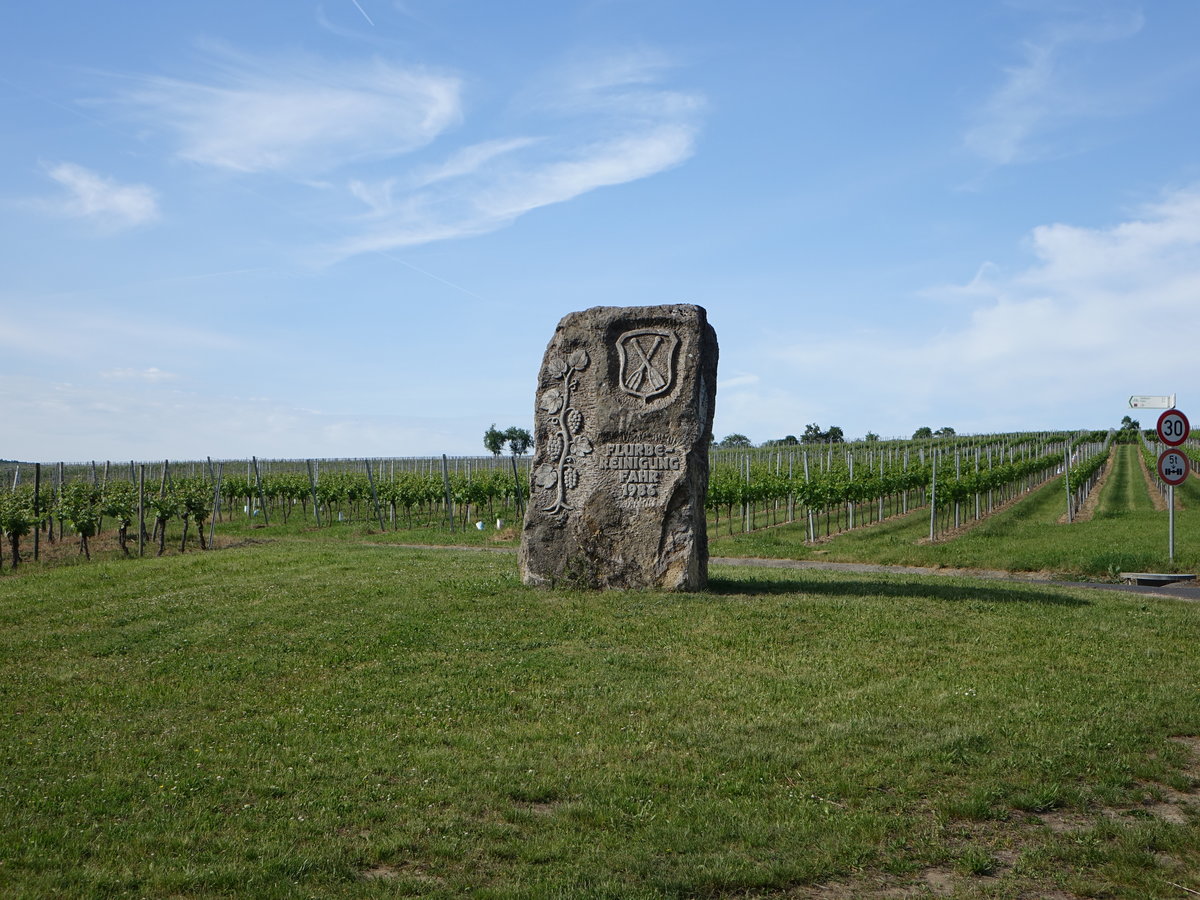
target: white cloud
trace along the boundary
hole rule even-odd
[[[105,227],[120,228],[137,226],[157,219],[159,215],[156,192],[148,186],[140,184],[122,184],[76,164],[64,162],[46,166],[47,175],[66,189],[68,196],[45,202],[42,206],[55,214],[90,220]]]
[[[144,369],[122,368],[108,369],[100,373],[102,378],[109,380],[132,380],[143,381],[152,383],[157,382],[173,380],[179,377],[172,373],[153,367]]]
[[[120,98],[142,116],[175,133],[180,157],[208,166],[243,172],[279,171],[309,175],[338,168],[352,162],[385,158],[424,146],[460,120],[460,79],[418,67],[394,65],[383,61],[336,63],[298,57],[253,61],[225,51],[223,64],[208,80],[185,80],[160,77],[146,78]]]
[[[1007,275],[992,268],[959,291],[966,308],[946,310],[942,328],[923,340],[870,331],[847,335],[814,335],[781,351],[757,348],[758,359],[774,358],[781,366],[770,380],[803,386],[820,385],[808,394],[809,418],[855,415],[862,421],[847,422],[848,432],[870,429],[889,435],[910,433],[917,425],[953,424],[960,432],[1030,427],[1039,422],[1049,426],[1105,425],[1119,420],[1122,402],[1132,393],[1182,393],[1200,378],[1200,359],[1190,352],[1190,336],[1200,332],[1200,189],[1176,191],[1143,209],[1137,217],[1107,228],[1083,228],[1059,223],[1034,229],[1028,242],[1034,259],[1025,269]],[[830,396],[837,400],[828,410],[819,405]],[[860,398],[848,408],[845,397]]]
[[[598,63],[588,71],[574,70],[567,76],[545,79],[558,87],[530,103],[528,112],[549,135],[489,139],[454,152],[442,162],[404,178],[392,177],[371,184],[352,180],[349,192],[369,207],[373,223],[329,249],[331,259],[486,233],[501,228],[527,212],[566,201],[598,188],[628,183],[663,172],[686,161],[694,152],[703,100],[698,96],[663,89],[655,83],[665,64],[658,58],[645,55]]]
[[[1116,115],[1124,104],[1113,94],[1104,97],[1073,71],[1070,64],[1073,45],[1106,43],[1131,37],[1141,30],[1144,19],[1139,14],[1127,17],[1061,25],[1051,28],[1040,38],[1024,43],[1024,63],[1007,69],[1005,80],[977,111],[975,124],[966,132],[964,142],[968,149],[992,164],[1005,165],[1067,152],[1064,146],[1053,142],[1052,134],[1066,125],[1081,119]]]

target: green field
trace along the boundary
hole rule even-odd
[[[511,553],[422,550],[292,538],[200,554],[25,570],[0,582],[0,895],[18,897],[719,897],[896,896],[906,886],[958,896],[1175,897],[1200,887],[1198,618],[1194,605],[1133,595],[956,579],[782,573],[718,567],[706,594],[577,593],[521,587]],[[821,894],[816,886],[832,882],[844,893]]]

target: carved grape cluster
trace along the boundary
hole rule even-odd
[[[546,442],[546,462],[533,472],[534,483],[544,490],[554,492],[553,501],[543,509],[554,514],[572,510],[565,492],[577,488],[580,478],[576,458],[593,453],[593,446],[590,440],[582,434],[585,422],[582,412],[571,404],[572,393],[580,386],[574,374],[587,368],[590,362],[587,352],[580,347],[564,357],[554,357],[547,361],[547,370],[552,377],[561,381],[561,385],[547,389],[540,397],[539,408],[553,417],[554,431]]]

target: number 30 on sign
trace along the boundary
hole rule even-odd
[[[1157,431],[1159,438],[1163,443],[1173,447],[1180,445],[1186,441],[1190,433],[1190,424],[1188,418],[1179,409],[1168,409],[1160,415],[1157,425]]]

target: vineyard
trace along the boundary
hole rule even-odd
[[[0,528],[6,545],[0,565],[40,559],[44,548],[71,543],[86,560],[100,534],[119,555],[158,555],[217,546],[220,536],[243,537],[249,533],[297,533],[353,527],[357,533],[401,534],[436,543],[513,542],[529,493],[529,462],[524,456],[316,460],[238,460],[141,463],[11,464],[0,470]],[[1011,434],[882,442],[878,441],[711,451],[707,504],[710,537],[744,535],[779,526],[801,527],[804,542],[811,544],[897,518],[922,521],[919,540],[945,542],[1065,473],[1060,505],[1066,521],[1072,522],[1105,468],[1117,432]],[[1153,473],[1156,443],[1140,433],[1140,452]],[[1200,448],[1187,447],[1190,458],[1200,461]]]

